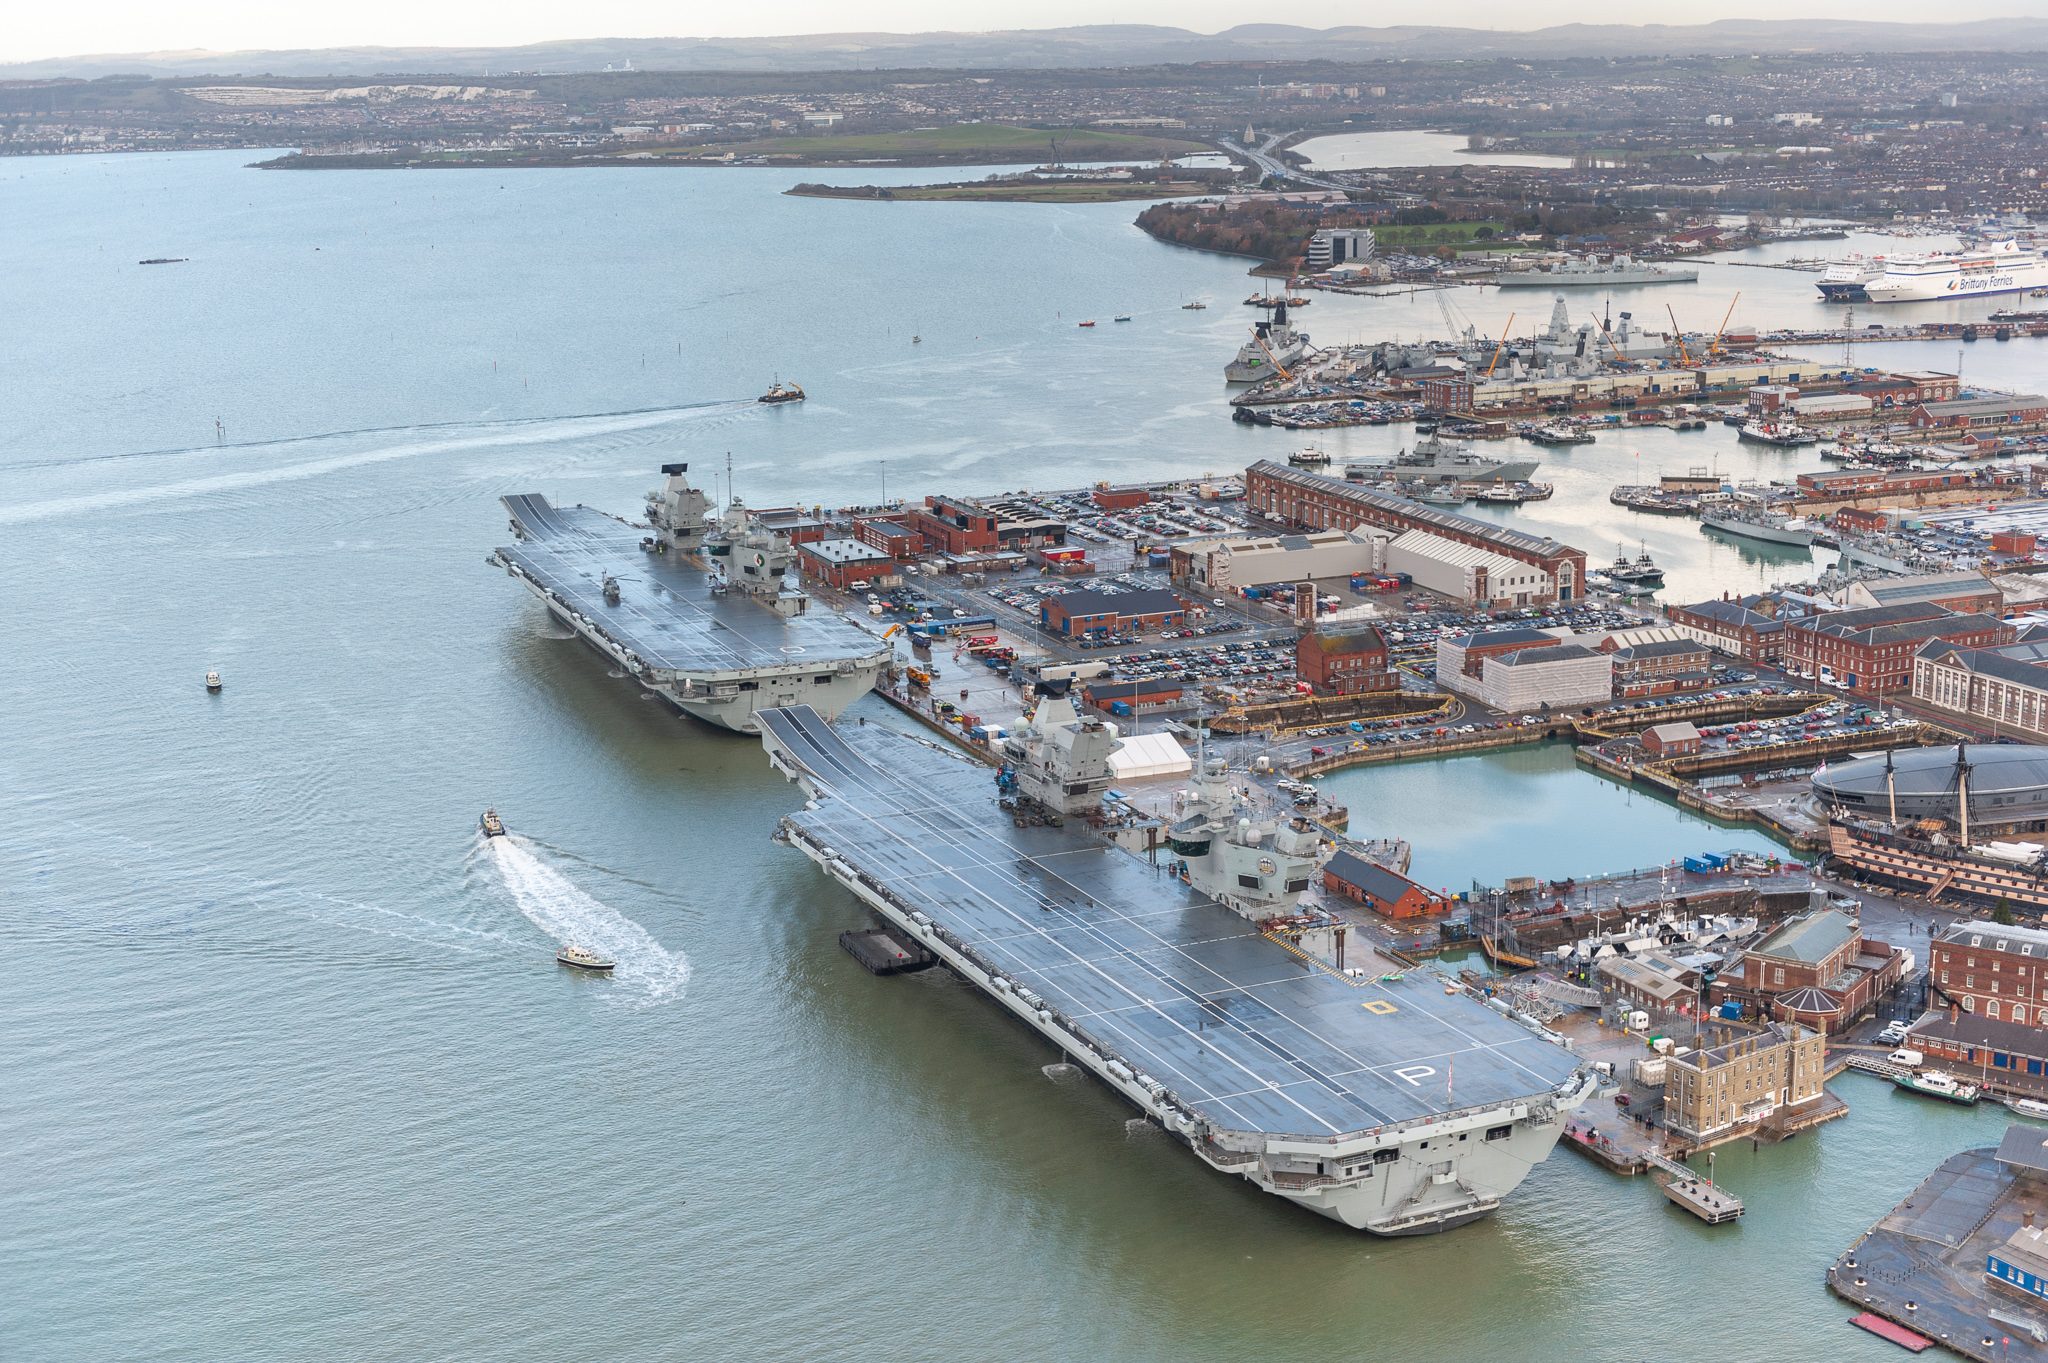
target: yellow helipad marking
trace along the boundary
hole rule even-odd
[[[1384,1000],[1365,1001],[1362,1007],[1377,1014],[1385,1015],[1399,1011],[1397,1006]]]

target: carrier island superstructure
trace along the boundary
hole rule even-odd
[[[489,557],[541,599],[554,616],[643,685],[693,717],[736,731],[755,732],[757,711],[801,703],[832,717],[870,690],[893,656],[893,649],[841,614],[813,609],[794,569],[794,551],[787,539],[760,525],[737,503],[715,519],[704,494],[689,483],[687,464],[663,465],[663,485],[648,494],[648,522],[638,525],[594,509],[557,507],[535,494],[504,497],[517,543],[497,550]]]
[[[1210,1166],[1348,1226],[1387,1236],[1438,1232],[1488,1215],[1556,1145],[1563,1121],[1603,1080],[1536,1024],[1359,951],[1371,968],[1320,961],[1302,948],[1301,894],[1316,873],[1321,830],[1303,818],[1263,818],[1217,757],[1205,756],[1170,825],[1096,831],[1117,739],[1105,723],[1080,717],[1066,698],[1044,697],[1006,745],[1000,774],[880,725],[834,726],[806,706],[761,711],[758,720],[771,763],[805,789],[806,806],[781,820],[775,839],[805,853],[906,943],[923,948],[1138,1108]]]

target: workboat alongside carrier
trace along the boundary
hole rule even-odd
[[[805,705],[762,711],[757,718],[771,763],[805,790],[806,807],[783,817],[775,839],[802,852],[901,939],[916,943],[1214,1168],[1346,1225],[1385,1236],[1439,1232],[1488,1215],[1556,1145],[1564,1118],[1601,1084],[1553,1035],[1379,957],[1340,922],[1302,905],[1325,833],[1304,817],[1275,817],[1246,803],[1222,758],[1204,753],[1170,824],[1126,820],[1099,832],[1117,739],[1105,722],[1081,717],[1065,697],[1043,697],[1005,745],[999,773],[880,725],[834,727]]]
[[[689,483],[686,464],[663,465],[664,484],[648,495],[648,523],[638,525],[588,507],[556,507],[538,493],[504,497],[517,544],[497,549],[489,558],[543,601],[552,615],[646,689],[687,714],[722,727],[752,733],[755,711],[802,702],[834,716],[871,689],[894,651],[842,614],[814,609],[798,578],[793,544],[734,501],[720,519],[710,516],[708,499]]]

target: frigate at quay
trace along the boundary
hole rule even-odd
[[[795,571],[795,551],[786,537],[763,525],[737,502],[715,519],[704,494],[689,483],[687,464],[669,464],[661,487],[648,494],[648,521],[640,525],[589,507],[556,507],[537,493],[504,497],[516,544],[498,549],[488,558],[544,601],[552,615],[647,689],[697,719],[732,730],[755,732],[757,710],[801,703],[832,717],[870,690],[894,656],[892,648],[841,613],[814,608]]]
[[[774,838],[810,858],[906,945],[928,952],[1182,1143],[1204,1164],[1350,1227],[1389,1237],[1444,1231],[1490,1214],[1554,1148],[1566,1114],[1599,1091],[1604,1079],[1538,1025],[1354,944],[1347,960],[1342,920],[1299,903],[1330,843],[1321,828],[1300,817],[1268,818],[1249,806],[1221,757],[1204,754],[1171,822],[1104,818],[1115,732],[1062,697],[1044,696],[1005,746],[999,771],[880,725],[834,725],[806,705],[761,711],[757,719],[770,762],[804,789],[806,806],[781,820]]]

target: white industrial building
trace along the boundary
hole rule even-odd
[[[1873,409],[1872,398],[1855,394],[1830,394],[1793,398],[1789,404],[1791,410],[1801,419],[1836,419],[1869,416]]]
[[[1555,579],[1533,565],[1484,549],[1418,530],[1406,531],[1387,544],[1383,571],[1409,574],[1416,585],[1473,605],[1491,604],[1497,607],[1527,607],[1535,601],[1555,598]]]
[[[1480,699],[1495,710],[1512,713],[1549,708],[1553,710],[1608,703],[1612,693],[1611,657],[1578,644],[1556,644],[1545,647],[1528,647],[1506,655],[1486,658],[1482,664]]]
[[[1192,582],[1219,589],[1237,589],[1303,581],[1348,578],[1351,574],[1380,571],[1385,537],[1334,531],[1254,539],[1216,540],[1188,546],[1188,577]]]

